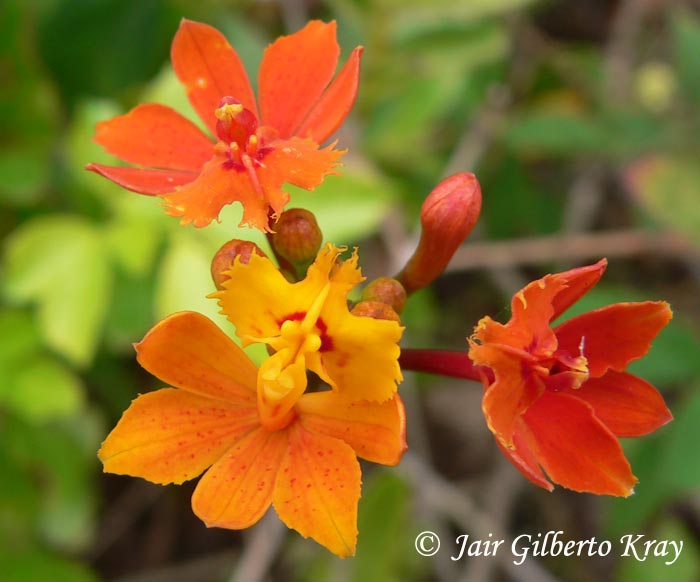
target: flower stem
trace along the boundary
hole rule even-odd
[[[469,358],[466,352],[460,351],[409,349],[402,349],[399,360],[402,369],[423,372],[451,377],[482,381],[478,369]]]

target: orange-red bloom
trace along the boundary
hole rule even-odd
[[[673,316],[666,302],[617,303],[572,318],[551,329],[551,323],[599,281],[607,262],[602,260],[596,264],[544,277],[529,284],[513,297],[511,321],[503,325],[486,316],[479,323],[470,341],[469,355],[475,364],[482,367],[485,390],[483,409],[488,425],[505,455],[531,481],[549,490],[553,489],[552,481],[573,490],[622,496],[631,495],[636,480],[617,438],[639,436],[650,432],[673,419],[658,391],[646,381],[625,371],[630,362],[646,354],[653,339]]]
[[[266,404],[256,397],[257,368],[240,349],[209,319],[192,311],[175,314],[156,325],[136,347],[140,365],[173,387],[138,396],[102,445],[99,455],[107,472],[139,476],[159,484],[180,483],[204,473],[192,497],[193,511],[209,526],[239,529],[252,526],[272,504],[283,522],[306,537],[310,536],[342,558],[354,554],[357,532],[357,505],[360,495],[361,473],[357,457],[388,465],[397,464],[406,448],[404,409],[398,394],[383,402],[349,401],[335,390],[299,395],[285,425],[272,430],[260,423]]]
[[[245,70],[237,54],[222,34],[211,26],[183,19],[172,45],[171,56],[175,72],[186,89],[191,104],[213,136],[214,142],[194,124],[169,107],[156,104],[139,105],[127,114],[98,124],[95,140],[109,152],[136,167],[116,167],[92,163],[87,168],[134,192],[162,196],[168,213],[198,227],[205,226],[218,217],[223,206],[238,201],[244,208],[242,223],[268,231],[269,211],[277,217],[289,200],[289,194],[281,189],[286,182],[312,191],[334,170],[343,151],[319,147],[341,124],[354,104],[357,92],[362,48],[358,46],[333,81],[340,50],[336,38],[336,24],[313,21],[296,33],[278,39],[265,50],[258,78],[259,98],[257,103]]]

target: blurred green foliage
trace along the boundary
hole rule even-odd
[[[0,4],[0,462],[0,559],[2,580],[92,580],[113,576],[93,554],[109,504],[95,454],[100,441],[133,397],[150,386],[134,365],[131,346],[161,317],[186,308],[206,313],[232,334],[210,298],[209,261],[219,245],[236,235],[240,208],[226,208],[221,223],[202,230],[183,228],[162,212],[156,200],[127,192],[82,169],[87,162],[115,162],[91,141],[95,123],[145,101],[163,102],[195,119],[168,62],[169,44],[182,16],[209,22],[227,33],[254,78],[264,47],[295,15],[275,2],[148,0],[6,0]],[[314,193],[293,190],[293,202],[315,211],[327,241],[376,249],[383,224],[390,216],[414,229],[421,200],[451,164],[459,163],[464,137],[495,111],[495,119],[475,144],[484,151],[466,158],[480,178],[485,196],[481,240],[548,235],[565,229],[566,191],[580,166],[602,162],[616,185],[595,227],[644,227],[677,234],[696,248],[700,241],[699,169],[700,16],[682,3],[657,10],[635,46],[623,100],[612,95],[607,48],[599,38],[570,39],[547,35],[539,25],[551,4],[524,0],[330,0],[318,3],[293,3],[304,17],[337,18],[344,56],[358,43],[366,46],[360,97],[340,144],[351,148],[342,177],[331,177]],[[595,290],[574,308],[581,311],[616,301],[678,297],[682,305],[647,357],[632,369],[661,388],[677,419],[654,436],[625,444],[640,484],[633,499],[607,501],[604,536],[636,531],[688,540],[682,559],[671,568],[623,560],[616,568],[616,580],[696,580],[700,574],[697,539],[676,511],[689,498],[698,503],[700,423],[698,339],[700,312],[685,297],[697,297],[697,282],[686,274],[681,285],[673,277],[683,266],[657,271],[659,282],[614,268],[612,282]],[[360,539],[356,559],[342,563],[299,539],[289,548],[299,580],[429,580],[431,566],[412,552],[413,537],[419,530],[411,487],[390,471],[381,470],[367,478],[360,508]],[[418,294],[404,314],[412,341],[447,340],[441,321],[460,319],[461,343],[485,305],[494,305],[491,291],[470,277],[481,300],[449,310],[430,290]],[[241,236],[265,245],[263,237],[246,230]]]

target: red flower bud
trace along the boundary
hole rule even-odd
[[[223,289],[223,282],[229,278],[228,273],[236,258],[239,257],[241,263],[248,264],[254,251],[258,256],[265,257],[265,253],[253,242],[234,239],[225,244],[218,250],[213,259],[211,265],[211,274],[216,287],[219,291]]]
[[[351,311],[352,315],[363,317],[369,317],[375,319],[380,319],[394,321],[401,323],[400,317],[394,309],[389,305],[383,302],[375,301],[361,301],[355,305]]]
[[[276,254],[296,268],[301,276],[308,266],[316,257],[321,246],[323,237],[314,215],[309,210],[294,208],[284,211],[274,226],[275,231],[270,237],[270,242]]]
[[[440,182],[427,197],[422,205],[421,218],[422,229],[418,247],[404,268],[396,277],[403,285],[408,294],[425,287],[443,272],[455,252],[472,230],[479,216],[482,198],[480,186],[473,173],[462,172],[453,175]]]
[[[388,277],[379,277],[367,285],[362,292],[361,301],[371,301],[383,303],[389,305],[398,315],[402,312],[406,302],[406,292],[402,285],[395,279]]]

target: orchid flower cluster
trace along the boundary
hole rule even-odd
[[[107,472],[137,476],[159,484],[181,483],[203,474],[192,496],[193,511],[209,526],[240,529],[254,525],[271,506],[285,524],[343,558],[355,554],[361,474],[358,458],[385,465],[397,465],[407,447],[404,407],[398,391],[403,368],[471,379],[484,384],[483,415],[502,452],[527,479],[550,491],[554,483],[578,491],[621,496],[631,495],[636,481],[618,438],[645,435],[672,419],[657,389],[625,370],[630,362],[643,356],[672,315],[666,302],[618,303],[552,325],[554,321],[598,282],[607,266],[605,261],[534,280],[512,298],[512,318],[504,325],[484,316],[459,352],[400,349],[402,311],[409,296],[438,278],[478,220],[482,195],[475,175],[462,171],[440,182],[426,198],[421,211],[421,236],[414,254],[398,274],[369,282],[354,305],[347,300],[351,290],[363,282],[357,251],[326,243],[313,214],[302,208],[289,208],[285,183],[312,190],[337,171],[343,151],[328,141],[352,109],[358,90],[362,47],[355,48],[336,76],[339,53],[335,23],[311,22],[298,32],[278,39],[265,50],[259,73],[257,99],[237,53],[219,31],[209,25],[183,20],[171,46],[172,65],[206,131],[165,105],[141,104],[130,112],[98,124],[95,141],[129,165],[90,164],[87,168],[134,192],[159,197],[167,213],[194,227],[207,227],[227,204],[242,204],[242,224],[266,233],[273,257],[248,240],[231,240],[212,257],[212,275],[216,289],[210,296],[233,325],[242,346],[265,343],[269,356],[258,366],[213,321],[195,312],[178,312],[155,325],[135,347],[139,364],[170,387],[137,396],[98,452]]]

